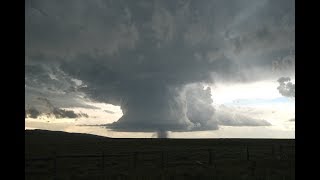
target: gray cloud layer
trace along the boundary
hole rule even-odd
[[[25,112],[25,117],[27,117],[34,118],[34,119],[38,117],[40,114],[41,116],[41,111],[40,113],[37,109],[33,108],[29,108],[31,109],[27,109]]]
[[[25,113],[25,117],[31,118],[35,119],[41,116],[46,116],[48,117],[52,115],[53,116],[58,119],[63,118],[77,118],[84,117],[88,118],[89,117],[87,114],[83,113],[75,113],[74,111],[70,110],[66,110],[56,107],[46,98],[38,97],[37,99],[39,100],[37,104],[37,108],[35,107],[26,107]]]
[[[271,124],[267,121],[262,119],[258,119],[252,118],[247,116],[242,113],[237,112],[237,111],[235,108],[229,107],[223,105],[219,107],[219,111],[215,114],[215,118],[217,119],[217,123],[220,125],[229,126],[270,126]]]
[[[26,97],[30,103],[39,96],[51,95],[51,100],[62,106],[81,106],[85,105],[76,97],[81,94],[96,101],[120,105],[124,115],[119,121],[108,126],[114,129],[128,131],[156,131],[171,130],[182,131],[212,129],[218,129],[218,120],[212,119],[215,110],[209,105],[211,100],[206,90],[201,90],[197,87],[189,87],[190,84],[203,82],[212,83],[217,79],[234,82],[239,81],[253,81],[263,78],[276,76],[272,72],[272,62],[278,57],[284,57],[294,50],[294,8],[294,1],[289,0],[277,1],[257,1],[253,0],[239,1],[235,0],[225,1],[151,1],[147,0],[127,1],[123,0],[107,1],[94,0],[90,1],[45,1],[27,0],[26,5],[26,88]],[[232,122],[220,121],[226,124],[240,125],[249,124],[243,117],[239,117],[241,121]],[[57,82],[49,76],[48,69],[56,74]],[[77,79],[82,81],[84,85],[78,85],[71,79]],[[58,101],[62,97],[71,101]]]
[[[86,114],[78,114],[71,110],[65,110],[58,108],[54,108],[52,112],[48,113],[44,113],[39,111],[33,107],[31,108],[26,110],[26,117],[35,119],[41,116],[48,116],[52,115],[56,118],[58,119],[63,118],[78,118],[84,116],[84,117],[88,117],[88,115]]]

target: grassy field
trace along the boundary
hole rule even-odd
[[[196,179],[200,180],[204,179],[228,179],[232,180],[245,179],[253,179],[284,180],[295,179],[295,140],[275,139],[118,139],[101,137],[92,135],[36,130],[37,131],[25,130],[25,175],[26,179],[71,179],[113,179],[120,180],[124,179],[147,180],[159,179],[163,180]]]

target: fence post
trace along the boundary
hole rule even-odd
[[[57,180],[57,156],[56,152],[53,152],[53,167],[54,175],[53,173],[54,179],[55,180]]]
[[[249,160],[249,149],[247,144],[246,150],[247,160]]]
[[[133,167],[136,168],[137,166],[137,160],[138,152],[134,152],[133,159]]]
[[[251,174],[253,177],[255,175],[256,163],[256,161],[252,161]]]
[[[208,149],[209,157],[209,165],[212,166],[212,150],[210,149]]]
[[[161,168],[163,169],[165,166],[165,162],[163,161],[165,161],[164,157],[165,159],[164,155],[164,151],[161,151]]]
[[[282,150],[282,146],[281,144],[279,148],[280,150],[280,160],[282,160],[283,156],[282,158],[283,154]]]
[[[165,156],[165,164],[167,168],[168,164],[168,160],[169,154],[168,156],[169,152],[170,151],[166,151]]]
[[[272,159],[276,158],[275,157],[275,148],[273,143],[272,148]]]
[[[102,153],[102,163],[101,161],[102,165],[102,174],[103,180],[105,179],[105,159],[104,150]]]

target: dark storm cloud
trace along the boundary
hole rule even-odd
[[[37,100],[38,100],[37,107],[30,107],[32,108],[26,107],[26,116],[24,117],[27,117],[35,119],[39,117],[44,115],[48,117],[52,115],[53,117],[58,119],[63,118],[77,118],[84,117],[88,118],[89,117],[87,114],[83,113],[75,113],[75,112],[71,110],[67,110],[56,107],[46,98],[40,97],[38,97]]]
[[[65,110],[57,108],[54,108],[52,112],[53,115],[57,118],[77,118],[82,116],[83,115],[79,115],[75,113],[74,112],[74,111],[69,110]]]
[[[161,137],[163,138],[168,137],[168,133],[166,131],[169,129],[175,131],[190,131],[213,130],[219,129],[219,125],[230,126],[270,126],[271,124],[265,120],[252,118],[238,112],[236,108],[221,106],[216,109],[212,106],[211,91],[209,87],[206,88],[202,85],[197,83],[195,84],[189,84],[179,91],[181,92],[176,99],[175,103],[169,103],[169,107],[165,111],[166,115],[161,115],[159,110],[153,115],[149,112],[143,111],[138,109],[134,109],[134,114],[124,113],[124,115],[120,120],[112,124],[100,125],[119,131],[145,131],[150,132],[155,131],[156,126],[157,137]],[[179,118],[180,121],[167,119],[156,119],[159,117],[164,117],[168,118],[173,117]],[[151,119],[146,123],[144,119],[140,120],[139,117],[147,116]],[[153,117],[158,121],[151,122]],[[130,118],[130,120],[124,119],[123,118]],[[177,108],[173,106],[177,104]],[[148,108],[149,111],[152,108]],[[183,121],[181,121],[183,117]]]
[[[32,57],[33,61],[26,60],[25,71],[25,106],[31,105],[36,106],[41,112],[49,107],[38,107],[47,104],[42,102],[46,99],[50,99],[51,106],[55,106],[64,108],[75,107],[91,108],[92,109],[97,107],[88,105],[84,103],[85,98],[85,94],[79,90],[86,85],[82,84],[79,84],[78,80],[73,78],[66,74],[55,64],[50,63],[46,57],[40,56],[41,57],[34,56],[36,57]],[[46,61],[42,64],[41,61]]]
[[[41,111],[40,113],[37,109],[33,108],[29,108],[31,109],[27,109],[25,112],[25,117],[27,117],[34,118],[34,119],[41,115]]]
[[[43,115],[44,115],[48,117],[51,115],[53,115],[56,119],[65,118],[70,118],[74,119],[75,118],[84,117],[88,118],[89,117],[88,115],[84,113],[80,113],[78,114],[71,110],[66,110],[58,108],[52,108],[54,109],[50,112],[45,113],[41,112],[36,109],[32,107],[32,108],[26,110],[26,115],[25,117],[31,118],[35,119]]]
[[[108,126],[116,130],[131,131],[165,131],[169,130],[182,131],[212,129],[218,129],[218,121],[211,118],[215,112],[211,105],[207,90],[201,90],[197,87],[188,87],[194,83],[213,83],[216,78],[232,81],[251,81],[271,76],[272,62],[277,55],[285,56],[294,46],[294,1],[256,1],[252,0],[240,1],[235,0],[225,1],[151,1],[147,0],[131,1],[120,0],[116,1],[41,1],[29,0],[26,4],[26,67],[35,66],[26,73],[27,83],[35,89],[39,89],[38,82],[44,82],[42,88],[50,88],[73,99],[72,92],[83,93],[90,98],[96,101],[120,105],[124,114],[119,120]],[[51,80],[38,69],[43,66],[48,68],[55,67],[65,79],[65,84]],[[81,80],[86,86],[72,85],[71,78]],[[251,124],[242,120],[240,124]],[[201,97],[197,97],[196,93],[200,93]],[[258,69],[258,73],[252,74]]]
[[[295,95],[295,84],[292,83],[290,78],[288,77],[282,77],[278,79],[279,85],[277,88],[280,94],[287,97],[293,97],[294,99]]]

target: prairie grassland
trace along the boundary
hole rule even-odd
[[[282,179],[295,179],[295,140],[289,139],[178,139],[120,139],[106,138],[92,135],[74,134],[60,132],[40,131],[25,131],[25,175],[26,179],[114,179],[133,179],[137,180],[156,179],[228,179]]]

